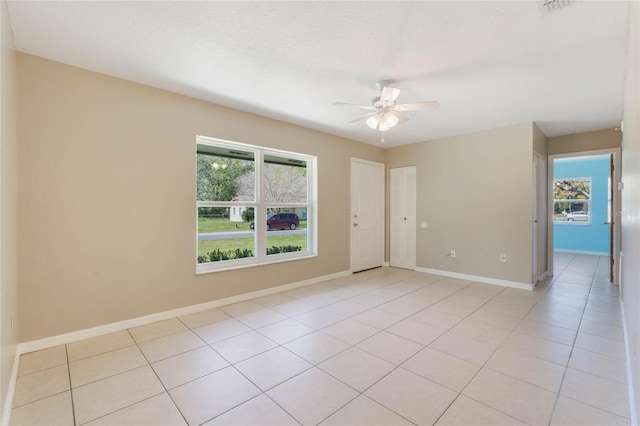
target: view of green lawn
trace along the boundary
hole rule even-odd
[[[217,240],[204,240],[198,241],[198,256],[204,256],[209,252],[218,249],[224,251],[240,249],[241,250],[248,249],[254,251],[254,238],[231,238],[233,239]],[[307,249],[306,234],[286,235],[271,235],[267,234],[267,246],[301,246],[303,251]]]

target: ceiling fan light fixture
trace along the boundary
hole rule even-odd
[[[384,119],[383,121],[387,123],[389,127],[389,128],[393,127],[399,123],[399,119],[393,112],[389,112],[384,114]]]
[[[369,127],[373,129],[377,129],[377,128],[380,123],[380,118],[379,120],[378,114],[374,114],[368,118],[366,122]]]
[[[399,119],[396,114],[392,112],[388,112],[384,113],[380,112],[369,117],[366,122],[369,127],[375,130],[378,130],[382,132],[386,131],[393,127],[399,123]]]
[[[379,125],[378,128],[379,131],[384,132],[389,130],[392,126],[388,125],[390,124],[383,120],[382,120]]]

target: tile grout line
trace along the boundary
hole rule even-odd
[[[147,364],[164,390],[164,392],[169,398],[176,409],[184,421],[187,426],[189,424],[185,416],[180,409],[171,395],[163,382],[160,378],[147,357],[140,347],[138,343],[129,329],[125,330],[128,332],[135,344],[138,349],[147,362]],[[156,394],[144,400],[150,399],[161,394]],[[142,401],[139,401],[129,406],[137,404]],[[176,317],[177,320],[183,324],[180,320]],[[172,334],[177,334],[176,332]],[[197,337],[200,338],[200,336]]]
[[[107,413],[95,418],[91,419],[84,423],[85,424],[115,413],[156,397],[165,393],[169,396],[174,404],[175,406],[175,403],[162,382],[157,375],[151,364],[144,353],[140,348],[138,344],[129,331],[129,329],[125,329],[131,337],[134,343],[125,347],[135,346],[144,358],[147,364],[116,373],[106,377],[86,383],[76,388],[79,388],[126,373],[143,368],[146,366],[150,367],[156,377],[165,390],[165,391],[148,397],[128,405]],[[115,350],[104,352],[109,353],[116,351]],[[176,407],[183,418],[181,411]],[[87,359],[92,357],[87,357]],[[119,350],[124,348],[120,348]]]
[[[280,347],[286,350],[289,350],[279,343],[259,333],[260,335],[274,342],[277,346],[254,355],[248,358],[239,361],[235,363],[230,362],[225,356],[217,351],[212,345],[214,343],[226,340],[228,339],[222,339],[218,341],[210,343],[207,342],[198,335],[205,344],[229,364],[228,366],[176,386],[176,388],[186,385],[202,378],[213,374],[227,368],[232,368],[241,375],[260,391],[258,394],[216,415],[209,419],[205,420],[202,424],[206,423],[227,413],[238,407],[263,395],[273,402],[293,419],[300,424],[296,418],[268,395],[266,391],[264,391],[252,380],[237,368],[235,364],[242,362],[265,353],[269,351]],[[227,338],[230,339],[248,333],[252,331],[257,332],[257,330],[247,325],[252,330]],[[306,369],[286,380],[288,380],[297,376],[314,367],[313,365],[308,369]],[[193,330],[178,318],[187,328],[193,332]],[[177,408],[177,405],[172,397],[172,401]],[[231,316],[229,317],[234,319],[237,317]],[[279,383],[271,388],[282,384]],[[167,391],[170,397],[171,397],[170,393]],[[186,424],[186,419],[183,414]],[[299,357],[296,353],[295,355]],[[179,410],[181,414],[183,413]]]
[[[33,403],[38,402],[51,397],[55,396],[60,395],[70,390],[71,390],[71,382],[69,376],[69,389],[64,390],[32,400],[33,401],[26,402],[19,405],[13,405],[11,408],[12,412],[15,409],[20,408]],[[69,375],[68,363],[63,363],[56,365],[52,366],[26,374],[16,377],[18,378],[25,377],[44,372],[48,370],[52,370],[63,366],[67,366],[67,374]],[[52,348],[42,349],[45,350]],[[16,387],[17,385],[17,379],[16,381]]]
[[[67,369],[69,381],[69,388],[70,392],[71,406],[72,418],[74,426],[77,425],[76,417],[75,413],[74,392],[74,390],[71,379],[71,375],[70,370],[71,370],[70,365],[67,345],[65,343],[65,356],[67,363]]]

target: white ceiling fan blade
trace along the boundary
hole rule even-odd
[[[390,87],[389,88],[388,86],[383,88],[380,97],[380,102],[381,102],[386,105],[390,105],[394,103],[400,92],[400,90],[396,88]]]
[[[406,111],[429,110],[434,110],[440,107],[440,103],[437,101],[430,101],[426,102],[421,102],[401,104],[396,105],[392,108],[396,111]]]
[[[373,115],[377,114],[377,112],[374,112],[361,116],[349,121],[348,123],[354,123],[368,118],[372,116]]]
[[[346,106],[364,109],[371,110],[376,110],[376,108],[370,105],[365,105],[348,103],[340,102],[332,102],[333,105],[340,106]]]
[[[401,124],[409,120],[408,119],[408,118],[398,112],[394,110],[392,110],[388,112],[394,115],[397,119],[398,117],[398,124]]]

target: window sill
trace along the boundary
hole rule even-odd
[[[264,261],[238,264],[219,266],[215,263],[205,263],[196,265],[196,275],[202,275],[212,273],[236,270],[249,268],[263,266],[280,263],[305,259],[317,257],[317,254],[309,252],[310,253],[292,257],[287,256],[277,259],[269,259]]]

